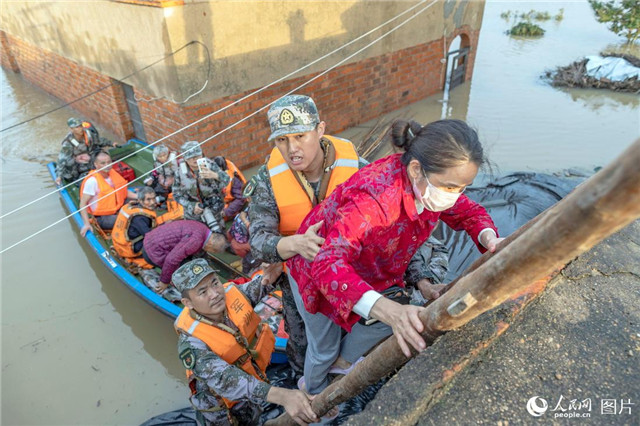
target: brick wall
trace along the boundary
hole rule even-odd
[[[327,133],[333,134],[442,91],[444,66],[440,61],[443,55],[443,39],[431,42],[341,66],[296,92],[312,96],[318,106],[321,118],[327,123]],[[2,45],[2,66],[13,70],[17,67],[26,79],[67,103],[114,81],[110,78],[67,59],[24,42],[7,34],[0,33]],[[194,106],[182,106],[166,99],[156,99],[138,90],[134,90],[148,141],[155,141],[205,116],[226,106],[248,94],[253,90]],[[266,140],[270,132],[266,119],[266,111],[262,111],[203,145],[206,155],[226,155],[242,168],[262,163],[271,146]],[[267,103],[302,84],[318,74],[310,74],[280,83],[164,141],[167,145],[177,148],[186,140],[203,140],[210,137],[261,108]],[[117,84],[72,105],[101,128],[106,128],[124,140],[133,136],[133,128],[129,116],[122,87]],[[463,27],[449,37],[448,43],[459,34],[466,34],[472,46],[466,78],[471,79],[478,34]]]

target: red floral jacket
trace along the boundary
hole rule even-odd
[[[322,203],[315,207],[304,220],[298,232],[302,235],[310,225],[325,220],[318,233],[327,239],[313,262],[309,262],[299,255],[289,259],[288,264],[292,275],[297,282],[306,308],[311,313],[321,312],[349,332],[360,317],[351,310],[365,292],[371,290],[382,291],[394,285],[404,286],[403,275],[411,258],[432,232],[439,219],[455,230],[466,230],[482,253],[486,250],[477,241],[478,234],[485,228],[490,228],[497,232],[494,223],[484,208],[462,194],[453,207],[442,212],[433,212],[426,209],[418,215],[410,179],[398,153],[381,159],[362,169],[339,187]]]

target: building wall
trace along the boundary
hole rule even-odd
[[[351,1],[302,2],[234,1],[188,2],[182,6],[173,2],[139,2],[147,5],[99,1],[88,5],[94,24],[98,15],[103,18],[90,35],[81,25],[50,33],[53,27],[44,16],[54,15],[53,20],[58,26],[70,19],[69,3],[10,3],[13,14],[9,17],[3,4],[2,18],[10,21],[0,33],[2,66],[22,73],[24,77],[64,101],[69,102],[111,83],[109,88],[72,105],[82,114],[124,139],[132,137],[133,131],[122,89],[117,79],[162,57],[191,40],[198,40],[209,49],[210,63],[202,45],[194,44],[125,81],[134,87],[147,138],[151,143],[226,106],[352,39],[409,7],[416,2],[396,1],[365,2]],[[438,92],[442,88],[445,66],[441,61],[451,40],[460,33],[465,36],[471,48],[467,78],[471,78],[484,3],[460,1],[445,3],[440,1],[406,27],[296,92],[313,96],[330,133],[335,133]],[[346,56],[342,53],[314,65],[295,77],[271,86],[266,90],[167,139],[164,143],[176,147],[186,140],[203,140],[223,131],[204,146],[206,154],[227,155],[242,168],[261,163],[271,147],[265,140],[269,133],[265,109],[229,130],[224,129],[307,81]],[[212,66],[207,89],[185,103],[179,103],[202,86],[208,65]],[[373,39],[369,37],[346,50],[350,53]],[[140,26],[122,25],[124,17]],[[171,7],[148,7],[152,4]],[[138,28],[135,35],[129,27]]]

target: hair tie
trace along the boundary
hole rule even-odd
[[[407,133],[410,138],[410,139],[414,139],[415,137],[415,135],[411,128],[408,128]]]

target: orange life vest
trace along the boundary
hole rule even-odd
[[[157,214],[153,211],[145,208],[136,202],[132,202],[125,205],[121,208],[119,212],[111,234],[113,246],[118,254],[128,260],[140,257],[141,253],[134,251],[133,247],[136,242],[144,237],[140,236],[132,240],[129,237],[128,232],[133,218],[138,215],[142,215],[151,219],[151,228],[155,227],[158,221]]]
[[[227,167],[226,173],[229,175],[230,179],[229,184],[225,187],[224,192],[225,196],[224,200],[225,204],[225,208],[229,205],[227,204],[235,199],[231,194],[232,183],[236,173],[237,173],[244,185],[247,181],[242,173],[233,162],[225,158],[226,163]]]
[[[96,178],[98,185],[97,203],[89,206],[89,211],[95,216],[114,215],[123,206],[127,196],[127,186],[128,182],[116,171],[112,168],[109,172],[109,176],[114,186],[109,185],[104,177],[100,173],[93,170],[86,176],[81,185],[80,192],[80,196],[82,197],[84,186],[88,178],[93,176]]]
[[[303,220],[313,207],[312,203],[304,189],[300,185],[278,149],[274,148],[271,153],[267,166],[276,202],[278,206],[280,217],[279,230],[281,234],[286,236],[294,234],[299,228]],[[330,166],[332,169],[326,195],[327,196],[338,186],[358,171],[359,157],[352,143],[342,139],[325,135],[324,138],[328,139],[335,148],[336,156],[335,162]]]
[[[260,380],[266,378],[266,369],[275,346],[275,338],[268,324],[262,323],[247,298],[232,283],[225,284],[227,316],[238,328],[239,332],[237,338],[229,327],[218,324],[214,325],[185,306],[174,323],[175,331],[195,337],[203,341],[209,349],[229,364],[237,367]],[[237,402],[220,397],[228,409],[234,406]],[[187,376],[190,381],[194,378],[192,370],[187,370]],[[259,372],[255,370],[254,363],[258,366]],[[247,341],[246,345],[239,343],[243,340]],[[209,390],[215,394],[214,389]]]

